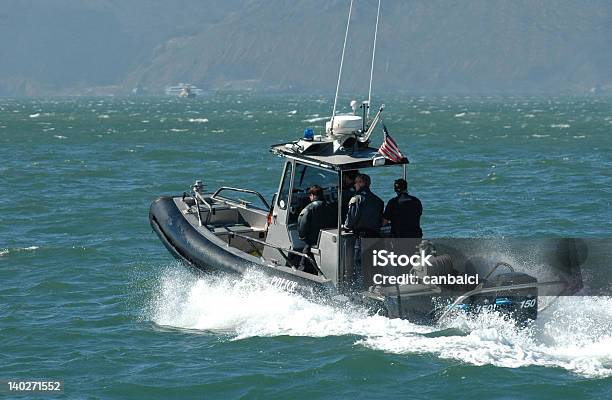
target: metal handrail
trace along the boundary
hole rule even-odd
[[[247,189],[236,188],[232,187],[222,186],[213,193],[210,197],[214,199],[219,195],[219,193],[225,190],[238,192],[243,193],[247,193],[256,195],[261,201],[264,204],[268,211],[269,211],[271,207],[270,206],[261,193],[258,192],[253,190]],[[232,199],[227,199],[230,200]]]
[[[198,195],[197,197],[197,192],[194,196],[195,204],[198,218],[199,226],[203,226],[200,209]]]
[[[491,271],[487,274],[483,280],[483,282],[487,281],[490,276],[500,267],[505,267],[510,269],[512,271],[510,272],[515,272],[515,269],[509,264],[505,262],[498,262]]]
[[[208,212],[206,218],[205,225],[208,225],[209,222],[213,211],[212,208],[212,207],[208,202],[205,197],[201,196],[199,192],[198,194],[197,191],[195,195],[197,201],[198,197],[207,207],[208,208]],[[198,213],[200,213],[199,206],[198,207]]]
[[[260,240],[238,233],[230,231],[226,226],[227,234],[231,237],[239,237],[248,241],[249,242],[253,242],[261,245],[270,247],[275,249],[279,251],[282,256],[284,257],[287,262],[290,262],[287,256],[283,253],[284,251],[302,258],[306,258],[312,265],[316,270],[324,276],[323,272],[320,269],[317,265],[314,259],[308,255],[299,251],[294,250],[271,244],[264,241]]]
[[[204,197],[198,192],[194,189],[191,196],[194,200],[198,218],[199,226],[208,225],[212,212],[212,207]],[[208,212],[206,218],[206,220],[203,224],[202,220],[200,206],[200,201],[206,205],[208,209]],[[188,194],[184,191],[182,198],[184,202]]]

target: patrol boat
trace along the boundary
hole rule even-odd
[[[373,133],[381,120],[384,104],[371,120],[369,114],[380,5],[379,0],[374,39],[368,100],[361,103],[351,102],[353,114],[337,115],[336,108],[353,2],[351,0],[332,114],[322,134],[315,135],[313,129],[306,129],[303,138],[271,146],[271,153],[285,159],[277,191],[270,202],[256,190],[224,186],[207,193],[200,179],[181,195],[159,198],[151,204],[149,218],[152,227],[170,253],[186,264],[207,272],[214,271],[240,275],[250,270],[260,271],[264,279],[285,290],[319,298],[323,296],[333,301],[360,303],[377,313],[424,323],[438,322],[457,312],[477,313],[485,311],[502,311],[522,323],[536,318],[538,311],[547,306],[538,300],[543,295],[554,297],[575,292],[582,286],[579,267],[584,257],[573,239],[543,239],[538,241],[514,239],[445,239],[427,240],[390,238],[389,230],[381,229],[376,238],[365,239],[343,229],[343,206],[347,201],[343,189],[344,175],[369,169],[394,168],[405,178],[408,159],[398,152],[392,154],[370,146]],[[319,230],[317,243],[309,249],[312,256],[302,253],[305,244],[298,235],[297,223],[300,212],[309,202],[307,191],[313,184],[322,187],[325,201],[337,207],[335,226]],[[418,256],[428,262],[409,266],[382,262],[377,266],[370,256],[376,254],[375,259],[392,250],[398,252],[400,261]],[[297,268],[305,256],[312,267],[307,273]],[[354,259],[356,243],[361,247],[361,263]],[[254,201],[243,200],[248,194]],[[528,260],[520,256],[529,253]]]
[[[582,284],[579,269],[581,258],[575,242],[570,239],[523,240],[519,239],[442,239],[430,240],[390,238],[390,231],[383,226],[377,239],[367,239],[363,251],[362,269],[357,267],[354,259],[355,233],[343,229],[343,176],[349,172],[394,168],[404,177],[409,161],[406,157],[393,161],[381,155],[378,148],[370,147],[372,135],[381,118],[384,105],[372,120],[366,122],[366,113],[333,116],[326,124],[325,135],[315,135],[312,129],[306,129],[302,139],[270,146],[271,153],[285,159],[276,193],[270,201],[255,190],[225,186],[208,193],[200,179],[181,195],[157,198],[151,205],[149,218],[152,227],[171,254],[184,263],[207,272],[216,271],[240,275],[249,270],[257,270],[272,284],[285,290],[319,298],[325,296],[336,301],[348,301],[364,304],[374,312],[424,323],[433,323],[456,312],[505,311],[524,321],[537,318],[540,295],[555,296],[576,292]],[[337,226],[320,230],[317,243],[311,248],[312,258],[301,252],[305,244],[299,237],[297,227],[298,214],[308,203],[308,188],[315,184],[323,188],[325,200],[337,208]],[[408,255],[425,254],[429,263],[410,268],[386,265],[383,269],[369,264],[373,248],[389,250],[389,246]],[[513,251],[518,261],[522,252],[528,252],[531,258],[519,266],[506,262]],[[314,267],[314,274],[297,269],[302,258],[307,256]],[[477,276],[479,280],[460,279]],[[507,249],[503,255],[496,249]],[[364,110],[369,105],[365,102],[361,106]],[[411,276],[410,281],[398,278]],[[534,257],[534,248],[540,253]]]

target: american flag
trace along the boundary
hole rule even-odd
[[[386,127],[383,122],[384,139],[383,142],[378,150],[378,152],[388,159],[394,162],[401,162],[404,157],[396,143],[390,135]]]

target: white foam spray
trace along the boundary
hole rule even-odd
[[[8,248],[0,249],[0,256],[4,256],[9,254],[10,253],[20,252],[29,251],[33,251],[39,249],[39,247],[37,246],[28,246],[30,247],[14,248],[10,249]]]
[[[336,306],[306,299],[298,295],[285,292],[271,285],[263,275],[250,273],[241,278],[233,276],[196,276],[180,267],[166,269],[160,277],[157,290],[147,309],[147,318],[161,326],[227,335],[235,341],[257,336],[267,337],[284,335],[319,337],[349,335],[359,336],[354,345],[397,354],[434,354],[441,358],[452,359],[475,365],[490,365],[513,368],[533,365],[562,368],[587,377],[600,378],[612,376],[612,297],[583,297],[561,298],[542,315],[533,326],[521,330],[512,322],[497,314],[482,314],[475,318],[457,317],[441,326],[420,326],[407,321],[368,314],[367,310],[354,306]]]

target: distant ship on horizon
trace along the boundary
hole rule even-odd
[[[175,96],[187,98],[193,98],[203,94],[203,90],[195,86],[195,85],[183,83],[179,83],[178,85],[172,86],[167,86],[165,89],[165,94],[169,96]]]

